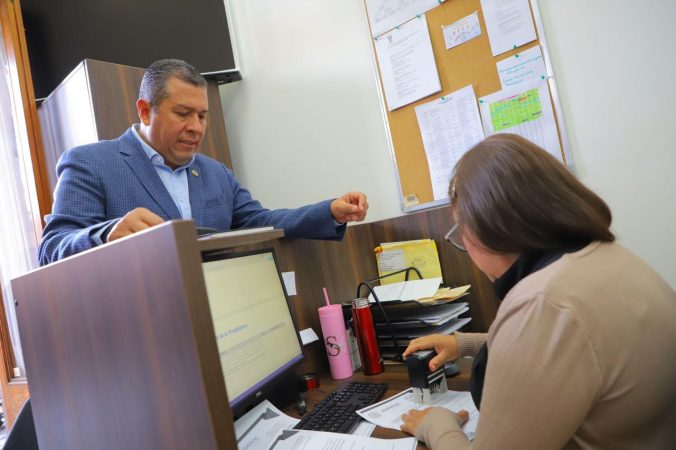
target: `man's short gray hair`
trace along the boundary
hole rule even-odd
[[[206,87],[207,83],[203,76],[198,72],[196,68],[184,61],[176,59],[163,59],[152,63],[145,71],[141,84],[139,92],[139,98],[148,101],[154,109],[168,96],[167,88],[169,80],[173,77],[197,87]]]

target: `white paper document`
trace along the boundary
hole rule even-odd
[[[514,88],[525,82],[535,80],[543,80],[547,78],[547,74],[540,46],[536,46],[531,48],[496,63],[497,68],[501,83],[503,89]]]
[[[301,430],[285,430],[270,445],[269,450],[384,450],[414,450],[418,444],[415,438],[389,439],[382,439],[346,434]]]
[[[415,17],[439,5],[439,0],[366,0],[367,9],[369,20],[371,27],[372,36],[377,37],[394,28],[401,25]]]
[[[416,107],[415,111],[427,159],[432,185],[434,200],[448,198],[448,188],[452,169],[461,156],[473,146],[484,138],[484,134],[473,88],[469,85],[446,96]]]
[[[481,29],[477,11],[473,13],[448,26],[443,26],[443,33],[446,46],[446,49],[450,49],[470,40],[481,35]]]
[[[238,450],[298,449],[305,448],[309,449],[324,448],[322,444],[332,444],[336,446],[331,449],[361,449],[404,450],[415,449],[417,441],[413,438],[406,439],[386,440],[369,438],[376,425],[366,420],[361,421],[351,434],[341,434],[321,432],[311,432],[291,429],[301,420],[290,417],[284,414],[267,400],[265,400],[234,423]],[[388,447],[387,443],[391,443]]]
[[[417,280],[411,280],[373,287],[375,292],[380,302],[389,301],[406,301],[433,296],[437,291],[442,281],[442,277]],[[369,295],[369,302],[376,302],[372,295]]]
[[[375,47],[380,68],[387,106],[390,111],[440,91],[441,87],[433,52],[425,15],[423,15],[380,37],[375,42]]]
[[[537,37],[532,18],[529,2],[529,0],[481,0],[481,5],[493,56],[496,56],[505,52],[519,47],[530,42],[534,41]]]
[[[497,92],[484,97],[480,98],[480,108],[485,131],[487,135],[499,133],[515,133],[542,147],[562,162],[562,154],[557,131],[556,124],[546,79],[520,83],[517,88]]]
[[[308,344],[319,340],[319,338],[315,332],[312,328],[308,328],[299,332],[300,337],[301,339],[302,345],[306,345]]]
[[[296,287],[295,274],[294,270],[289,272],[282,272],[282,276],[287,295],[291,296],[297,294]]]
[[[370,422],[365,420],[361,420],[358,425],[354,428],[350,434],[356,436],[367,436],[365,437],[371,436],[376,426],[376,425]]]
[[[405,269],[407,267],[405,255],[403,249],[391,249],[389,250],[383,250],[380,254],[377,260],[378,268],[381,273],[392,272]]]
[[[431,407],[442,407],[454,412],[465,409],[469,414],[469,419],[461,429],[470,440],[474,439],[479,419],[479,413],[474,404],[469,392],[448,391],[443,394],[433,394],[431,403],[423,405],[415,402],[412,392],[412,387],[396,395],[357,411],[360,416],[381,427],[399,430],[403,422],[400,416],[412,409],[422,410]]]
[[[279,410],[267,400],[265,400],[239,419],[234,424],[238,450],[267,450],[272,442],[283,430],[293,428],[300,420],[286,415]]]

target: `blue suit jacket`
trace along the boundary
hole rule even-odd
[[[166,220],[181,219],[180,212],[142,148],[130,129],[117,139],[73,148],[62,155],[57,165],[58,182],[55,190],[52,214],[46,216],[46,224],[39,250],[39,263],[43,265],[104,243],[107,234],[120,218],[136,207],[145,207]],[[331,214],[329,200],[295,209],[269,210],[264,208],[238,182],[231,171],[222,164],[198,153],[194,162],[188,170],[189,196],[193,219],[197,225],[224,230],[243,227],[272,226],[284,229],[287,237],[330,239],[342,239],[346,226],[336,227]]]

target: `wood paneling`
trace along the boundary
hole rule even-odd
[[[140,122],[135,108],[144,69],[88,59],[86,59],[74,69],[58,87],[43,101],[38,111],[45,144],[46,162],[50,185],[53,190],[56,183],[55,166],[61,154],[72,147],[107,139],[116,139],[131,125]],[[202,153],[222,162],[231,169],[231,162],[218,86],[215,81],[209,81],[207,91],[209,102],[209,122],[201,148]]]
[[[355,298],[357,286],[361,281],[377,277],[377,267],[373,249],[382,242],[400,241],[427,238],[434,239],[438,248],[444,282],[453,285],[472,284],[469,304],[472,321],[465,330],[480,332],[487,331],[495,316],[498,304],[491,283],[472,263],[467,254],[456,250],[442,238],[453,224],[450,207],[447,206],[371,223],[350,225],[342,242],[293,239],[286,238],[274,243],[283,271],[295,271],[297,290],[297,295],[289,299],[300,330],[311,327],[320,335],[321,331],[317,309],[325,304],[321,287],[327,287],[332,303],[347,302]],[[306,360],[297,372],[311,371],[323,373],[328,370],[328,363],[324,348],[319,341],[304,347]],[[269,247],[274,244],[258,244],[253,248]]]
[[[144,73],[143,69],[89,59],[83,61],[89,86],[94,119],[96,123],[99,140],[109,140],[118,138],[130,125],[139,121],[136,108],[140,84]]]
[[[121,448],[136,449],[236,449],[231,416],[193,226],[191,222],[181,221],[166,224],[44,267],[14,280],[12,284],[18,304],[17,311],[38,438],[41,450],[58,449],[84,450]]]

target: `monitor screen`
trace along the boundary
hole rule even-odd
[[[204,257],[203,268],[207,291],[226,388],[233,412],[237,415],[266,396],[265,388],[294,367],[303,357],[299,337],[287,302],[287,298],[273,250],[269,249],[255,252],[229,254]]]

